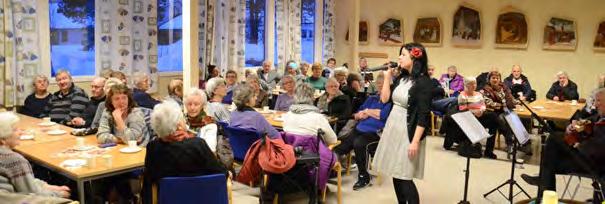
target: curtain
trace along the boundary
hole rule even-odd
[[[27,95],[33,92],[33,82],[34,76],[41,72],[39,57],[40,55],[39,40],[37,13],[36,0],[0,0],[0,38],[0,93],[2,96],[1,105],[7,107],[12,107],[16,105],[22,105]]]
[[[127,75],[131,75],[138,72],[148,73],[151,77],[151,87],[149,92],[153,92],[157,91],[158,79],[158,44],[157,39],[158,31],[157,0],[97,0],[95,3],[95,45],[97,45],[97,58],[94,63],[102,69],[111,69],[123,72]]]
[[[276,10],[276,16],[275,20],[277,24],[276,28],[277,32],[277,60],[276,58],[278,70],[283,73],[286,61],[293,60],[299,62],[301,61],[301,0],[275,0]]]
[[[206,65],[209,63],[206,51],[207,49],[206,45],[211,42],[207,42],[207,34],[211,32],[207,32],[207,17],[209,12],[208,9],[208,4],[207,0],[199,0],[198,2],[200,15],[199,22],[198,40],[199,46],[199,66],[200,68],[199,73],[200,75],[199,80],[205,79],[206,75]]]
[[[245,0],[216,0],[212,19],[208,19],[214,21],[213,29],[207,28],[215,33],[212,36],[212,45],[207,44],[206,47],[213,47],[212,56],[212,63],[218,66],[223,74],[229,69],[234,69],[239,73],[243,73],[244,61],[245,35],[245,8],[246,4]]]
[[[333,58],[335,55],[335,34],[334,36],[335,28],[335,0],[324,0],[323,27],[323,62],[325,63],[329,58]]]

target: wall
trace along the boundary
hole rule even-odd
[[[447,66],[456,65],[462,75],[476,76],[481,72],[495,66],[505,75],[509,75],[512,64],[520,64],[524,69],[524,74],[528,76],[539,97],[544,97],[550,86],[555,80],[555,73],[560,70],[565,70],[570,74],[570,79],[578,84],[581,97],[586,97],[596,85],[596,79],[598,75],[605,72],[605,53],[595,53],[592,47],[598,23],[605,20],[605,1],[599,0],[583,0],[579,1],[557,0],[534,0],[530,1],[512,0],[426,0],[422,1],[408,0],[359,0],[361,3],[360,20],[368,20],[370,28],[370,41],[368,45],[359,45],[359,52],[380,52],[387,53],[390,60],[396,60],[398,55],[399,47],[378,45],[377,39],[378,31],[378,25],[385,20],[392,17],[403,19],[404,27],[404,37],[406,42],[412,42],[413,31],[417,17],[426,17],[439,16],[442,26],[442,47],[427,47],[430,63],[438,67],[436,73],[445,73]],[[495,30],[497,17],[502,9],[511,5],[525,14],[528,24],[529,33],[528,37],[529,43],[527,49],[518,50],[494,48]],[[453,14],[462,2],[467,3],[480,10],[482,25],[482,46],[478,48],[463,48],[453,47],[450,42],[452,30]],[[576,20],[578,45],[575,51],[548,51],[542,49],[543,31],[545,25],[551,17],[562,17]],[[352,61],[352,43],[345,42],[344,37],[348,26],[352,24],[353,14],[353,0],[337,1],[336,12],[336,58],[339,64]],[[378,60],[369,60],[371,66],[378,62],[384,62],[385,58]]]

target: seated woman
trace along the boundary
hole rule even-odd
[[[94,134],[96,133],[99,126],[100,120],[103,113],[104,111],[105,113],[106,108],[105,104],[107,100],[107,97],[106,97],[105,101],[99,103],[99,104],[95,113],[95,116],[90,127],[90,131],[91,130],[89,134]],[[105,96],[107,96],[111,88],[112,86],[120,84],[124,84],[123,83],[120,79],[116,78],[110,78],[105,81],[105,83],[103,89]]]
[[[249,75],[246,79],[246,85],[247,83],[251,87],[256,99],[255,103],[250,107],[257,108],[262,108],[269,105],[269,94],[261,88],[260,83],[258,76],[254,75]]]
[[[283,117],[283,128],[284,132],[300,135],[317,135],[318,129],[322,129],[325,133],[323,140],[328,145],[336,143],[337,137],[325,115],[321,114],[318,108],[313,105],[314,89],[309,84],[304,83],[297,85],[296,92],[294,98],[294,102],[287,113]]]
[[[44,109],[47,105],[50,99],[50,94],[47,89],[49,84],[48,78],[44,75],[37,75],[34,79],[33,85],[34,87],[34,92],[27,97],[24,102],[24,106],[20,109],[19,113],[33,117],[40,118]]]
[[[505,115],[505,109],[513,109],[518,102],[514,99],[508,88],[501,82],[501,74],[496,71],[489,72],[489,82],[481,91],[485,100],[487,110],[485,114],[492,114],[492,116],[486,116],[493,118],[497,125],[496,128],[489,129],[489,133],[493,136],[486,142],[486,152],[492,152],[494,147],[496,130],[497,129],[504,135],[507,146],[506,150],[510,158],[513,149],[513,134],[504,117]]]
[[[181,108],[183,105],[183,83],[182,79],[172,79],[169,84],[167,88],[168,88],[168,95],[165,100],[169,99],[173,100],[178,103]]]
[[[276,138],[280,137],[279,132],[272,126],[269,123],[264,117],[263,115],[257,112],[252,108],[257,101],[255,91],[255,89],[248,84],[239,84],[234,90],[233,102],[234,102],[237,108],[235,111],[231,112],[231,117],[230,126],[235,127],[254,130],[260,133],[268,135],[271,138]]]
[[[0,191],[4,191],[13,193],[28,194],[32,194],[44,196],[48,196],[68,198],[70,195],[70,189],[66,186],[56,186],[47,184],[46,182],[35,178],[31,167],[28,161],[20,154],[12,150],[15,146],[19,145],[21,131],[14,126],[19,121],[19,117],[11,112],[2,112],[0,115]]]
[[[212,117],[216,121],[229,122],[231,114],[227,108],[222,102],[226,94],[227,90],[225,84],[225,80],[219,77],[215,77],[207,81],[206,85],[206,89],[205,91],[210,101],[205,105],[205,109],[208,115]]]
[[[357,182],[353,185],[353,190],[358,190],[369,185],[371,177],[370,176],[367,169],[367,163],[366,146],[370,143],[377,141],[380,139],[378,132],[384,128],[385,123],[391,109],[392,105],[391,103],[382,103],[380,100],[380,96],[383,84],[384,75],[381,72],[376,79],[376,95],[369,96],[363,104],[359,107],[358,112],[353,116],[358,122],[354,131],[349,136],[342,140],[342,143],[337,146],[332,150],[339,155],[343,155],[348,153],[353,149],[355,153],[355,161],[359,170]]]
[[[319,90],[325,90],[327,79],[322,76],[322,72],[323,68],[321,63],[313,63],[311,67],[312,75],[308,77],[305,81],[307,83],[311,84],[314,89]]]
[[[452,65],[448,67],[447,72],[446,74],[441,75],[440,80],[439,80],[441,84],[445,84],[445,88],[447,96],[450,97],[456,97],[460,92],[464,90],[463,81],[463,76],[457,74],[457,67],[453,65]]]
[[[577,86],[574,82],[570,80],[568,75],[565,71],[561,71],[557,73],[557,75],[558,81],[553,83],[546,96],[549,99],[557,101],[573,100],[577,100],[579,99],[579,95],[577,90]]]
[[[351,110],[355,111],[359,109],[359,108],[365,101],[367,97],[367,95],[362,85],[362,79],[360,75],[356,73],[352,73],[347,76],[347,78],[346,87],[341,89],[342,92],[346,95],[348,95],[351,100],[352,107]]]
[[[299,68],[298,63],[297,63],[293,60],[288,60],[290,61],[286,62],[286,66],[284,72],[285,73],[284,76],[292,76],[296,84],[303,82],[306,78],[307,77],[301,74],[300,75]],[[283,82],[283,77],[282,80]]]
[[[193,89],[185,96],[184,105],[185,105],[187,125],[189,130],[192,130],[199,135],[202,139],[204,139],[212,151],[212,152],[216,152],[217,140],[217,126],[214,122],[214,119],[206,114],[203,109],[203,108],[206,103],[206,96],[202,90],[197,89]]]
[[[286,92],[285,93],[281,93],[277,98],[274,109],[278,111],[288,111],[293,102],[295,91],[295,85],[296,85],[294,77],[291,75],[286,75],[281,79],[281,83],[283,87],[283,88]]]
[[[152,96],[147,93],[147,91],[150,87],[150,79],[148,74],[140,72],[141,73],[135,73],[134,76],[135,76],[134,80],[135,88],[133,88],[133,98],[137,105],[141,107],[152,109],[157,104],[161,102],[151,97]]]
[[[108,93],[105,105],[106,111],[102,114],[97,134],[97,140],[100,144],[109,143],[127,143],[130,141],[135,140],[139,146],[144,146],[148,143],[149,135],[142,110],[135,105],[130,89],[124,85],[113,85]]]
[[[233,89],[238,83],[238,75],[236,71],[232,70],[228,70],[226,73],[226,78],[225,76],[226,82],[226,84],[227,92],[225,96],[224,98],[223,96],[222,103],[225,104],[230,104],[232,103]]]
[[[151,184],[156,183],[162,178],[167,177],[186,177],[216,174],[227,174],[226,170],[220,162],[216,158],[206,142],[202,139],[188,133],[185,119],[177,104],[172,101],[167,101],[157,105],[156,106],[151,116],[151,125],[153,129],[158,136],[156,140],[151,141],[147,147],[145,159],[145,190],[142,191],[149,193],[151,188]],[[145,195],[144,199],[150,199],[150,195]]]
[[[329,78],[326,84],[326,92],[317,99],[315,103],[322,113],[324,113],[330,116],[337,117],[337,128],[336,133],[342,127],[346,124],[347,120],[351,117],[352,108],[350,98],[342,93],[339,89],[339,85],[338,81],[334,78]]]

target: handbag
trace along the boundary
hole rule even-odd
[[[271,139],[265,136],[264,141],[264,145],[262,146],[258,156],[258,162],[261,168],[265,171],[276,174],[280,174],[285,172],[291,169],[296,163],[296,158],[293,146],[287,144],[280,138],[275,139]]]

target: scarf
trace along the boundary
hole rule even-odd
[[[208,124],[213,123],[214,123],[214,120],[203,111],[202,111],[196,116],[194,116],[192,117],[188,115],[186,115],[188,126],[189,124],[189,128],[197,132],[200,128]]]
[[[320,112],[318,108],[315,106],[307,104],[292,104],[290,107],[289,111],[296,114],[303,114],[311,112],[315,112],[319,113]]]
[[[173,133],[167,136],[160,138],[162,141],[167,142],[179,142],[185,140],[185,139],[194,137],[194,135],[184,130],[178,130]]]

